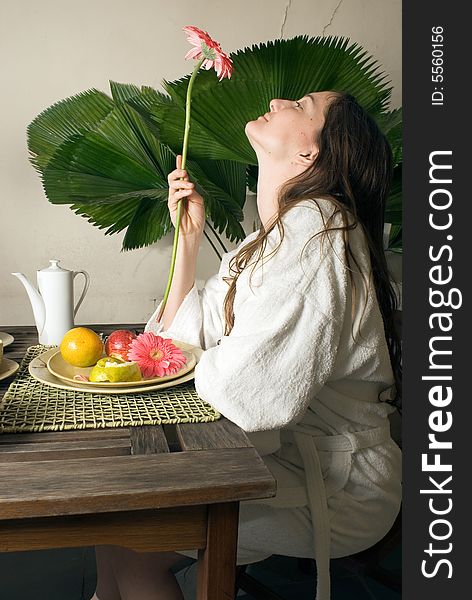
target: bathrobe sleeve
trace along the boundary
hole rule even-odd
[[[319,304],[308,299],[301,293],[285,287],[266,282],[241,304],[235,314],[235,324],[229,336],[223,336],[220,344],[204,352],[195,370],[195,384],[198,395],[247,432],[281,428],[302,418],[312,397],[326,382],[332,373],[337,354],[343,320],[335,317],[341,313],[342,295],[337,295],[335,289],[319,290],[325,295],[323,305],[331,306],[332,312],[322,311]]]
[[[223,281],[220,272],[207,280],[202,291],[198,291],[195,284],[185,297],[180,306],[169,328],[164,332],[162,321],[158,324],[156,320],[162,301],[145,326],[145,331],[149,331],[166,338],[175,339],[205,349],[215,346],[221,337],[223,332],[222,313],[222,307],[225,295],[229,286]]]

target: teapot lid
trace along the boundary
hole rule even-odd
[[[49,259],[50,266],[46,268],[40,270],[39,272],[69,272],[69,271],[60,267],[59,264],[60,260],[58,259],[51,259],[50,261]]]

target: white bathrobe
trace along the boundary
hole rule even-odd
[[[366,309],[363,313],[365,296],[360,275],[354,273],[357,299],[352,320],[352,297],[341,232],[330,232],[330,241],[314,235],[322,230],[334,207],[329,200],[301,201],[283,217],[285,236],[277,253],[269,256],[281,240],[276,227],[269,235],[263,262],[253,271],[254,258],[238,279],[234,305],[234,326],[229,336],[224,336],[223,302],[229,285],[222,278],[228,276],[229,261],[241,247],[254,239],[258,232],[251,233],[235,251],[224,254],[219,272],[208,280],[200,293],[194,286],[184,299],[169,329],[165,333],[155,321],[160,305],[146,325],[146,330],[198,346],[205,350],[195,370],[195,384],[198,395],[247,432],[277,481],[278,491],[274,499],[254,501],[276,507],[310,507],[313,528],[313,552],[318,568],[317,599],[329,599],[329,558],[349,555],[371,546],[388,531],[398,513],[401,499],[401,451],[390,437],[388,415],[394,409],[382,401],[391,394],[394,381],[380,312],[371,279]],[[365,273],[369,272],[370,260],[362,227],[349,231],[350,247]],[[301,475],[303,484],[295,487],[290,473]],[[330,226],[342,225],[338,214]]]

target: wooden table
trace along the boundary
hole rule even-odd
[[[243,431],[226,418],[211,423],[189,424],[43,433],[0,434],[0,551],[13,551],[112,544],[126,546],[138,551],[161,551],[198,549],[198,600],[234,600],[234,591],[239,501],[275,496],[275,481]],[[20,362],[27,347],[38,343],[35,327],[0,326],[0,330],[10,332],[16,340],[4,350],[6,357]],[[142,325],[92,325],[93,330],[107,333],[117,328],[142,329]],[[10,382],[10,378],[0,382],[0,401]]]

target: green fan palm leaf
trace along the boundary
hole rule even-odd
[[[167,175],[175,166],[175,154],[152,134],[138,114],[123,102],[137,92],[135,87],[112,84],[112,94],[117,104],[92,130],[76,133],[61,143],[42,170],[43,185],[49,200],[56,204],[71,204],[74,211],[110,234],[127,229],[123,242],[123,249],[137,248],[155,242],[168,232],[171,225],[167,205]],[[243,218],[242,209],[245,197],[244,180],[244,169],[240,164],[232,168],[224,161],[219,161],[202,169],[196,164],[189,167],[189,173],[196,178],[207,201],[208,215],[220,232],[226,230],[227,237],[232,240],[241,240],[246,236],[239,222]],[[219,187],[217,181],[224,181],[224,189]]]
[[[232,241],[244,239],[245,233],[240,223],[244,217],[242,209],[245,198],[245,169],[241,168],[232,172],[226,169],[225,180],[228,185],[224,187],[236,189],[239,184],[238,194],[239,202],[235,200],[233,195],[215,183],[218,179],[218,172],[222,172],[226,166],[223,161],[216,161],[218,165],[203,164],[192,161],[187,161],[187,170],[192,180],[197,181],[196,190],[205,198],[207,214],[210,215],[217,230],[221,233],[226,230],[226,236]]]
[[[134,214],[132,219],[127,228],[123,243],[123,249],[128,250],[147,246],[155,242],[168,232],[172,227],[167,202],[167,190],[165,190],[165,197],[159,201],[155,199],[147,198],[142,200]]]
[[[107,116],[113,109],[115,103],[105,94],[97,90],[91,89],[64,100],[59,101],[38,115],[27,127],[27,139],[31,163],[40,171],[44,168],[62,143],[71,137],[82,134],[91,130]]]
[[[189,76],[173,82],[162,82],[166,93],[161,93],[149,87],[110,82],[111,97],[96,90],[89,90],[55,104],[40,114],[28,127],[28,144],[31,162],[40,173],[46,195],[52,203],[71,205],[72,210],[109,234],[125,230],[123,249],[137,248],[156,242],[172,228],[167,205],[167,174],[175,168],[175,155],[181,152],[185,118],[185,101]],[[267,111],[269,102],[274,97],[296,99],[312,91],[332,89],[352,93],[377,121],[392,145],[397,169],[385,220],[393,223],[391,242],[401,243],[401,110],[387,111],[391,90],[376,62],[358,45],[345,38],[313,38],[299,36],[290,40],[276,40],[241,50],[231,55],[234,66],[233,78],[219,82],[212,71],[201,70],[195,81],[192,97],[192,112],[187,171],[205,201],[207,218],[219,233],[238,241],[246,236],[241,224],[247,187],[255,191],[258,173],[256,156],[245,134],[245,124]]]
[[[84,217],[91,223],[100,229],[106,229],[105,234],[109,235],[120,232],[129,226],[142,200],[142,196],[129,196],[126,202],[115,202],[96,204],[91,203],[85,204],[74,204],[70,207],[75,213]]]
[[[181,154],[184,131],[185,115],[185,101],[182,105],[176,103],[171,97],[160,93],[144,85],[140,95],[127,100],[127,102],[140,116],[157,138],[163,140],[177,154]],[[210,148],[222,158],[235,159],[227,145],[219,144],[210,138],[208,131],[192,118],[190,129],[191,130],[190,139],[193,145],[208,148],[208,153],[203,153],[203,159],[212,158]]]

